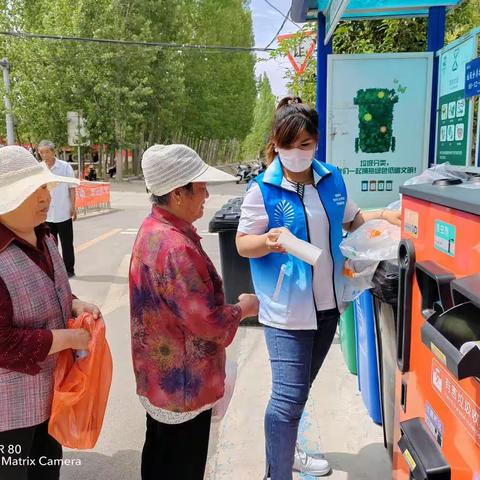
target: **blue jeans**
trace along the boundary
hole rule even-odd
[[[272,394],[266,410],[265,419],[266,454],[267,460],[267,476],[274,480],[292,480],[292,468],[299,424],[309,394],[310,388],[326,356],[334,338],[339,316],[337,309],[317,312],[317,330],[285,330],[265,326],[264,333],[271,363],[272,377]]]

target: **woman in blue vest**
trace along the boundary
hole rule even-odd
[[[292,469],[318,476],[328,474],[331,468],[327,460],[321,456],[311,457],[301,450],[296,442],[299,423],[312,384],[324,360],[333,340],[339,317],[345,306],[342,301],[343,286],[342,273],[344,260],[339,247],[342,237],[342,230],[353,231],[366,221],[375,218],[382,218],[394,224],[400,224],[400,213],[386,210],[363,212],[348,197],[341,173],[335,166],[314,159],[318,137],[318,116],[315,110],[303,104],[298,97],[287,97],[280,101],[276,111],[273,128],[267,150],[268,168],[264,173],[255,178],[244,199],[237,237],[237,247],[240,255],[249,258],[255,291],[260,301],[259,321],[265,326],[264,331],[272,369],[272,392],[265,416],[267,475],[271,480],[292,480]],[[323,252],[314,268],[293,256],[287,255],[277,240],[284,227],[297,237],[318,246]]]

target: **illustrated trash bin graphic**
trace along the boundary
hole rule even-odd
[[[209,224],[209,232],[219,234],[219,245],[221,261],[221,269],[224,286],[226,303],[233,304],[238,303],[238,296],[243,293],[254,293],[250,270],[249,260],[239,255],[236,248],[235,239],[241,212],[241,205],[243,201],[243,197],[235,197],[224,204],[220,210],[216,212]],[[258,325],[257,316],[242,322],[242,325]]]
[[[353,101],[359,107],[359,135],[355,140],[355,151],[357,154],[360,150],[365,153],[382,153],[390,151],[395,152],[396,140],[393,134],[393,114],[394,106],[398,101],[398,94],[392,89],[371,88],[358,90],[356,96]]]
[[[372,287],[375,321],[375,329],[379,368],[379,377],[384,440],[384,444],[388,451],[391,458],[393,457],[395,401],[395,376],[397,361],[397,347],[396,343],[397,321],[398,292],[399,270],[397,259],[381,261],[372,280],[373,288]]]
[[[356,346],[355,323],[353,307],[353,303],[350,303],[345,311],[341,314],[339,325],[339,330],[340,342],[342,353],[349,372],[355,375],[357,374]]]
[[[377,350],[375,336],[375,325],[373,307],[373,299],[371,291],[367,290],[354,300],[354,309],[356,333],[358,384],[362,398],[370,416],[375,423],[382,425],[382,419],[379,383]]]

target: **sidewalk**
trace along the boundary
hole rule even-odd
[[[299,441],[307,451],[324,451],[333,468],[333,472],[328,478],[334,480],[386,480],[391,478],[391,466],[383,441],[382,429],[369,418],[357,387],[357,377],[350,374],[345,366],[337,336],[313,387],[307,407],[306,421],[301,424]],[[262,480],[264,472],[264,450],[263,415],[270,393],[271,377],[262,328],[242,326],[229,353],[238,359],[238,374],[235,392],[227,414],[221,423],[213,428],[209,462],[207,468],[206,480]],[[294,478],[313,480],[310,476],[298,475]]]

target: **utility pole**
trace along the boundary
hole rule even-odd
[[[14,126],[13,121],[12,108],[10,100],[10,87],[9,68],[9,64],[8,59],[4,58],[0,60],[0,69],[2,67],[5,90],[4,100],[6,112],[6,119],[7,141],[7,145],[15,145]]]

